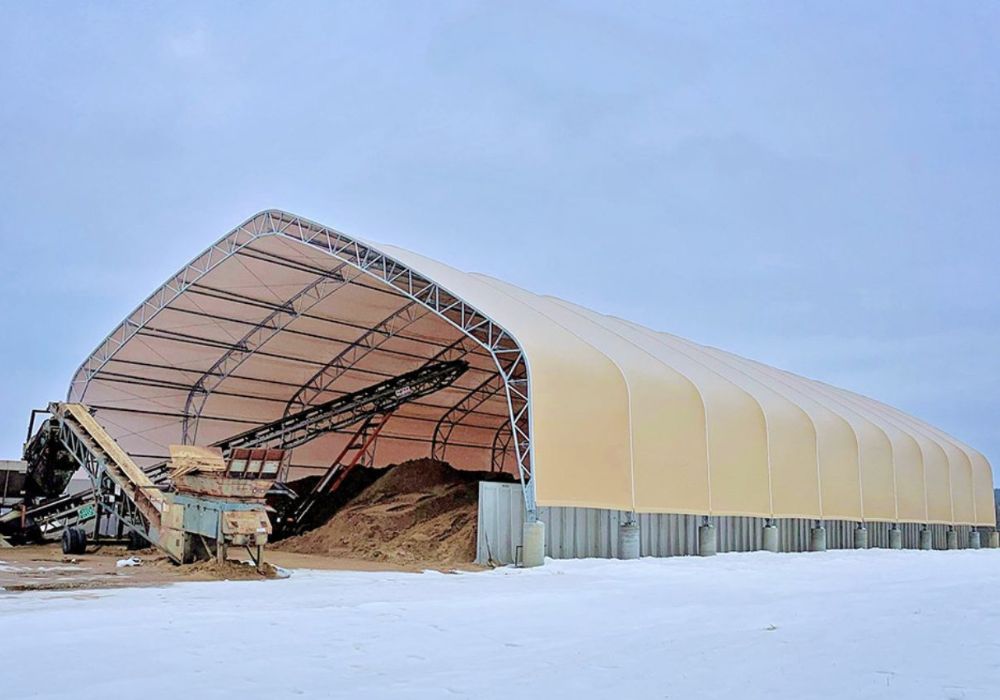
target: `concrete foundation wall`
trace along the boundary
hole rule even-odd
[[[539,508],[539,518],[545,523],[546,555],[553,558],[618,558],[618,526],[626,522],[626,511],[564,507]],[[520,484],[481,482],[479,492],[477,563],[515,563],[521,541],[525,512]],[[640,530],[640,555],[662,557],[698,554],[698,527],[704,520],[703,515],[639,514],[637,520]],[[764,518],[717,516],[708,519],[716,528],[718,553],[763,550]],[[809,536],[814,521],[802,519],[776,519],[780,552],[809,552]],[[824,520],[827,549],[853,549],[856,521]],[[889,548],[891,523],[867,522],[869,548]],[[900,523],[903,549],[918,549],[921,523]],[[931,525],[934,549],[946,549],[948,525]],[[968,547],[970,526],[956,526],[960,549]]]

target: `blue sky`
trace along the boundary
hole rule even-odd
[[[1,458],[19,456],[29,409],[62,397],[79,361],[148,293],[231,226],[264,207],[281,207],[357,235],[406,247],[465,269],[480,271],[873,396],[936,424],[1000,462],[1000,280],[1000,5],[992,3],[631,3],[619,10],[610,3],[53,3],[0,1],[0,254]]]

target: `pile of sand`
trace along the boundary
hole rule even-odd
[[[230,560],[220,563],[213,559],[178,566],[178,571],[184,576],[222,580],[250,580],[279,578],[279,572],[275,567],[265,561],[259,571],[252,563]]]
[[[509,475],[504,475],[456,470],[446,463],[421,458],[383,469],[382,475],[334,513],[326,523],[311,531],[278,543],[278,549],[296,552],[436,567],[444,567],[472,562],[475,558],[478,497],[478,482],[485,479],[510,479]]]
[[[386,473],[387,469],[358,468],[352,470],[334,492],[322,494],[317,498],[302,524],[306,530],[311,530],[327,522],[333,514],[360,494],[374,482]],[[292,490],[301,497],[306,497],[320,480],[321,476],[309,476],[289,484]],[[287,535],[280,528],[276,528],[275,539],[280,539]],[[297,502],[292,501],[285,507],[293,509]]]

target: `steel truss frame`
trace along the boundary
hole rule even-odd
[[[514,336],[488,316],[437,283],[378,250],[335,230],[281,211],[269,210],[252,217],[210,247],[139,305],[98,347],[78,369],[68,392],[70,400],[82,400],[89,385],[126,342],[148,325],[157,314],[226,261],[259,239],[273,237],[292,241],[322,252],[391,287],[408,299],[441,318],[483,348],[493,360],[502,379],[516,464],[523,489],[529,520],[536,517],[532,463],[530,392],[530,373],[527,359]]]
[[[428,313],[425,309],[414,302],[409,302],[374,326],[354,343],[335,356],[304,385],[299,389],[286,405],[283,415],[287,416],[316,404],[321,397],[335,382],[338,378],[355,367],[357,363]],[[421,366],[427,367],[438,362],[464,358],[468,354],[474,352],[478,345],[465,335],[461,335],[453,342],[442,348]],[[443,460],[443,448],[455,426],[478,408],[485,401],[480,401],[461,413],[440,441],[441,451],[437,450],[441,422],[455,411],[455,407],[448,408],[445,415],[436,423],[434,437],[432,441],[432,457]],[[497,374],[491,374],[487,382],[494,381],[502,387]],[[465,406],[467,397],[459,403]],[[479,387],[470,391],[476,392]]]
[[[436,423],[432,441],[432,458],[443,461],[448,442],[455,428],[469,415],[487,401],[504,391],[504,380],[498,373],[489,376],[475,387],[468,391],[462,399],[448,410]]]
[[[366,332],[356,341],[335,356],[302,385],[287,403],[284,412],[286,416],[309,407],[343,375],[364,358],[428,313],[412,300],[385,318]]]
[[[512,440],[512,435],[508,425],[505,424],[498,427],[493,439],[491,450],[491,471],[501,472],[504,471],[504,465],[509,451]]]
[[[91,476],[91,487],[79,492],[43,502],[27,508],[26,513],[38,525],[46,536],[52,536],[66,527],[78,525],[85,520],[78,517],[79,510],[86,503],[90,502],[100,506],[93,479]],[[167,462],[163,462],[143,470],[156,485],[166,486],[166,477],[169,470]],[[109,479],[101,484],[117,496],[120,491],[115,489],[113,481]],[[139,514],[141,521],[146,522],[144,518]],[[90,477],[90,470],[86,471]]]
[[[104,458],[99,450],[95,450],[87,439],[77,433],[61,415],[53,415],[53,419],[57,421],[59,440],[86,472],[92,483],[92,498],[98,510],[98,518],[100,512],[115,516],[126,530],[136,532],[148,541],[156,542],[155,533],[151,534],[151,524],[147,516],[141,512],[136,500],[125,497],[120,488],[108,474]]]
[[[317,277],[277,309],[273,311],[220,357],[197,381],[190,390],[186,399],[182,427],[183,444],[193,444],[196,438],[198,425],[208,399],[212,392],[237,370],[250,356],[291,323],[337,290],[351,281],[340,272],[348,265],[344,262],[328,274]]]
[[[213,444],[227,453],[236,448],[257,448],[265,446],[289,450],[310,442],[318,436],[354,425],[371,415],[393,412],[405,403],[440,390],[450,385],[467,370],[468,364],[462,361],[453,361],[422,368],[345,395],[267,424],[256,427]]]

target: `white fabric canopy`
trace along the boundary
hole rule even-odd
[[[268,210],[243,223],[155,292],[86,360],[75,377],[68,398],[95,406],[97,419],[141,464],[165,458],[167,445],[187,439],[206,444],[305,406],[372,384],[441,357],[464,356],[472,367],[454,386],[398,410],[379,439],[377,458],[382,463],[428,455],[432,443],[446,442],[443,455],[460,468],[530,468],[538,504],[658,512],[986,525],[995,524],[991,467],[979,452],[925,423],[875,400],[550,297],[540,296],[486,276],[463,272],[403,249],[366,242],[283,212]],[[325,467],[348,436],[334,433],[295,450],[294,463],[302,470]]]

